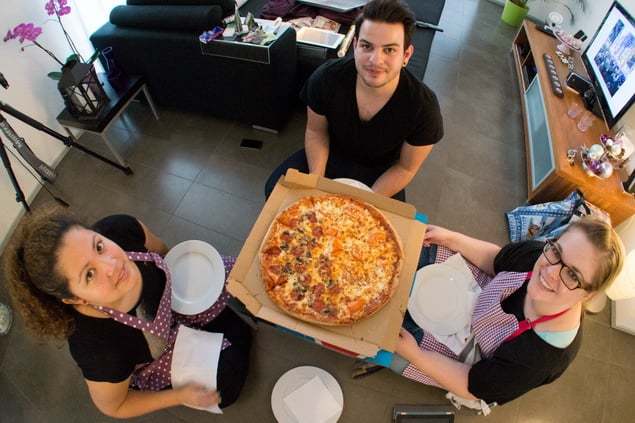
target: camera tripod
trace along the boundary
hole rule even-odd
[[[106,163],[116,168],[128,175],[133,173],[129,167],[125,167],[77,143],[69,136],[62,135],[23,113],[15,109],[8,104],[0,101],[0,113],[4,112],[25,123],[35,129],[45,133],[58,140],[68,147],[74,147],[89,155]],[[12,144],[14,148],[37,174],[41,177],[44,182],[38,180],[45,188],[44,181],[50,183],[54,182],[56,175],[54,170],[36,156],[26,143],[25,140],[18,135],[1,113],[0,114],[0,133],[4,134]],[[21,203],[27,212],[30,212],[30,208],[13,170],[10,163],[5,146],[0,137],[0,157],[8,174],[16,194],[16,202]],[[9,85],[4,77],[0,72],[0,84],[3,88],[8,89]],[[49,191],[55,200],[68,207],[68,205],[65,201],[55,196]]]

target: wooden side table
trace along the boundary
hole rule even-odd
[[[57,120],[73,140],[77,141],[70,128],[74,128],[79,129],[93,133],[101,137],[116,159],[117,162],[131,171],[130,167],[106,137],[106,133],[111,125],[128,106],[142,89],[156,121],[159,117],[156,108],[143,77],[137,76],[121,77],[126,79],[122,80],[121,85],[116,87],[110,84],[105,74],[101,73],[98,77],[110,101],[101,112],[98,119],[88,120],[80,120],[70,114],[66,107],[57,117]]]
[[[577,149],[581,146],[589,147],[600,142],[601,133],[611,134],[604,120],[595,117],[593,124],[586,132],[581,132],[576,126],[577,121],[568,117],[567,112],[572,104],[577,103],[582,106],[582,100],[578,94],[565,88],[565,80],[568,73],[567,65],[561,63],[556,54],[557,40],[537,30],[534,24],[525,20],[512,45],[512,50],[518,79],[524,124],[524,135],[527,159],[528,201],[535,203],[560,200],[577,188],[582,192],[587,200],[608,212],[612,219],[612,223],[616,225],[635,213],[635,196],[624,191],[621,181],[616,171],[608,180],[588,176],[581,167],[579,157],[574,165],[570,165],[567,156],[568,149]],[[544,53],[550,54],[556,67],[556,72],[561,83],[564,95],[561,99],[552,93],[548,69],[543,58]],[[577,54],[575,68],[577,73],[586,74],[584,67]]]

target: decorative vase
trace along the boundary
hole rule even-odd
[[[514,3],[510,0],[506,0],[501,19],[505,23],[514,27],[519,27],[522,23],[528,12],[529,8],[520,6]]]
[[[105,47],[100,53],[103,59],[102,62],[106,71],[107,78],[111,82],[121,77],[123,73],[121,69],[117,65],[114,59],[113,51],[113,47]]]

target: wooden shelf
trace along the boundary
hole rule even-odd
[[[586,132],[578,131],[575,120],[568,118],[567,111],[571,104],[576,103],[583,104],[579,94],[564,88],[568,69],[555,55],[557,40],[537,30],[532,22],[525,20],[514,41],[512,49],[520,90],[521,105],[524,123],[524,136],[527,158],[528,201],[535,203],[560,200],[577,188],[581,190],[587,200],[607,211],[611,215],[614,226],[635,213],[635,196],[624,191],[621,181],[616,171],[611,178],[604,180],[587,176],[581,168],[578,159],[574,166],[570,166],[567,157],[567,150],[599,143],[600,135],[604,133],[611,134],[605,121],[595,118],[592,127]],[[542,95],[543,104],[553,161],[553,168],[537,186],[533,186],[531,157],[532,151],[528,106],[525,95],[532,81],[531,66],[535,69]],[[543,60],[543,53],[549,53],[553,57],[557,72],[565,93],[563,98],[556,97],[551,91],[548,73]],[[578,55],[575,68],[577,73],[586,76],[586,72]]]

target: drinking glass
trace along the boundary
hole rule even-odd
[[[572,119],[576,119],[583,111],[584,110],[581,104],[574,102],[569,107],[567,111],[567,115]]]
[[[584,111],[580,119],[577,124],[577,128],[582,132],[585,132],[592,126],[594,117],[592,113],[589,111]]]

